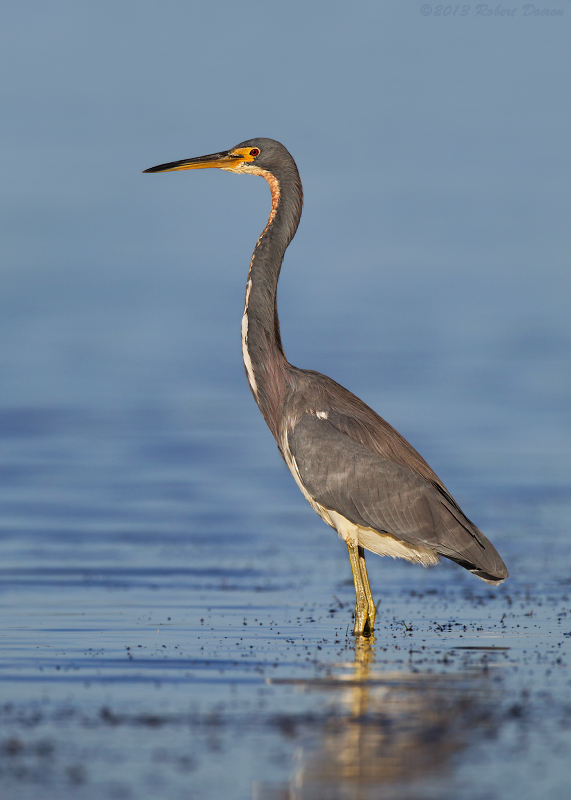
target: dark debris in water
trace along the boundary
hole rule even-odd
[[[375,639],[355,640],[351,635],[354,594],[343,546],[293,501],[259,508],[255,469],[221,499],[219,461],[210,477],[194,458],[209,451],[196,432],[154,430],[149,418],[92,421],[82,434],[82,416],[44,415],[8,413],[0,421],[8,456],[5,467],[0,594],[3,611],[0,685],[8,702],[0,707],[0,796],[21,800],[182,799],[295,800],[458,800],[526,799],[528,786],[538,795],[565,797],[571,748],[571,604],[568,579],[571,569],[563,545],[549,561],[534,532],[501,544],[511,556],[509,582],[493,590],[451,564],[427,571],[399,562],[369,558],[370,574],[379,609]],[[98,437],[113,457],[100,461],[94,442]],[[566,502],[558,493],[555,519],[562,519]],[[524,508],[538,514],[546,493]],[[263,484],[267,492],[276,490],[271,476]],[[551,505],[542,510],[553,521]]]

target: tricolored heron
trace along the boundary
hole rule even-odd
[[[295,234],[302,214],[302,185],[294,159],[281,143],[267,138],[255,138],[224,152],[154,166],[147,173],[209,168],[262,176],[269,184],[272,202],[269,219],[257,242],[250,262],[241,328],[243,360],[250,389],[286,463],[305,498],[324,521],[335,529],[347,544],[356,592],[354,633],[359,636],[373,631],[376,610],[367,575],[364,550],[427,565],[438,563],[440,555],[454,561],[488,583],[500,584],[509,574],[496,549],[462,511],[438,477],[418,453],[396,430],[353,394],[328,377],[314,371],[299,369],[288,363],[281,342],[276,299],[278,280],[285,251]]]

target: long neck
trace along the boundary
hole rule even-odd
[[[272,196],[272,209],[268,222],[257,243],[252,256],[246,288],[245,306],[242,322],[242,353],[249,385],[256,401],[273,435],[277,438],[280,403],[284,394],[286,373],[288,365],[282,346],[276,300],[278,280],[285,251],[295,233],[301,216],[302,202],[302,185],[293,160],[275,175],[265,170],[258,171],[268,182]]]

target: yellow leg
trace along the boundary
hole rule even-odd
[[[368,623],[369,633],[373,632],[376,614],[376,610],[368,578],[365,560],[364,548],[360,546],[358,547],[359,555],[359,562],[361,571],[361,575],[368,603]]]
[[[354,635],[358,636],[371,634],[373,630],[375,615],[375,609],[369,583],[365,564],[364,551],[362,546],[347,544],[354,582],[356,597]]]

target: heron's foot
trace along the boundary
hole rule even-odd
[[[373,634],[376,611],[374,605],[369,606],[368,602],[365,597],[365,603],[357,601],[355,608],[355,620],[353,632],[354,636],[363,636],[367,637]]]

